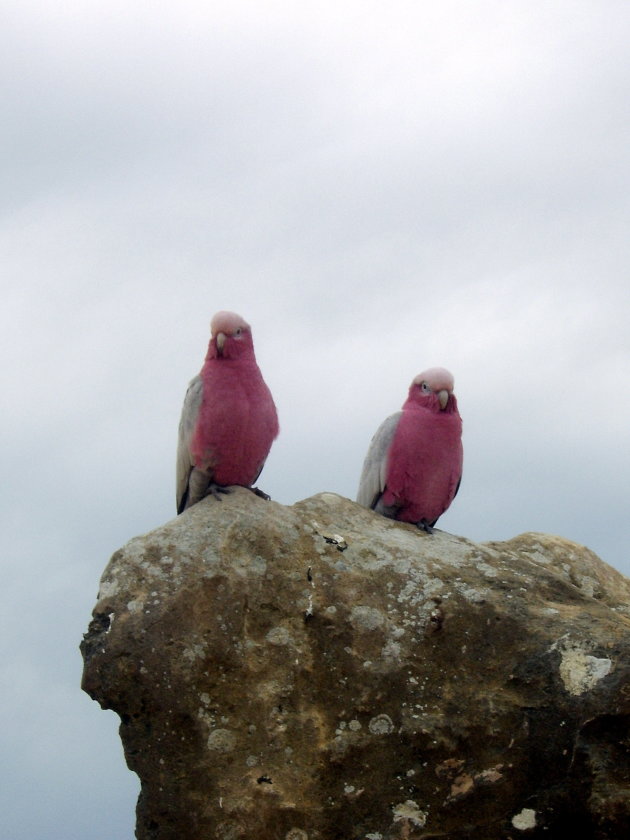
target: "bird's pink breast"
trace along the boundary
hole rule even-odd
[[[274,402],[255,362],[250,360],[226,360],[214,359],[206,362],[202,371],[203,397],[191,446],[191,453],[196,467],[212,473],[212,480],[219,485],[250,485],[256,480],[278,431],[278,422]]]
[[[462,471],[463,455],[461,440],[462,423],[458,413],[438,412],[420,408],[406,408],[403,412],[388,454],[385,488],[382,499],[384,504],[400,506],[396,519],[416,523],[422,521],[433,522],[445,511],[453,500]]]

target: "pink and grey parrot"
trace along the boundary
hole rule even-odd
[[[410,387],[408,397],[401,410],[387,418],[378,429],[371,442],[364,462],[357,499],[360,504],[390,518],[411,523],[430,533],[437,520],[449,507],[459,488],[463,466],[462,423],[453,389],[454,381],[450,372],[442,368],[432,368],[415,377]]]
[[[251,488],[261,472],[273,442],[279,432],[276,408],[270,391],[263,379],[255,358],[251,329],[242,317],[232,312],[220,311],[211,320],[211,338],[203,367],[198,375],[189,384],[183,406],[179,429],[176,470],[176,500],[178,514],[211,493],[216,497],[230,485],[240,485]]]

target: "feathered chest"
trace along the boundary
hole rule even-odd
[[[459,447],[461,441],[462,423],[459,413],[435,411],[420,408],[404,409],[393,439],[389,458],[404,454],[405,459],[417,460],[425,464],[438,460],[442,460]]]
[[[205,365],[201,373],[202,393],[198,417],[191,445],[191,453],[197,468],[214,471],[216,483],[247,483],[254,479],[261,466],[278,431],[277,415],[271,394],[263,379],[257,365],[227,360],[213,360]]]

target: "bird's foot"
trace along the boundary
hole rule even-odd
[[[428,534],[433,534],[434,532],[432,525],[427,522],[427,521],[423,519],[416,523],[417,528],[424,531]]]
[[[231,493],[232,491],[229,487],[213,483],[209,483],[206,495],[211,495],[219,501],[222,501],[221,495],[226,495]]]
[[[267,501],[271,499],[270,495],[267,494],[263,491],[256,487],[249,487],[250,491],[254,493],[257,496]]]

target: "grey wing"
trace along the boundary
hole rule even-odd
[[[184,401],[179,427],[176,466],[176,499],[178,514],[185,508],[188,492],[189,479],[193,466],[190,450],[190,445],[194,431],[202,399],[202,383],[200,377],[196,376],[189,384]]]
[[[387,465],[387,455],[402,413],[400,411],[385,419],[372,438],[364,462],[357,497],[357,502],[366,507],[373,509],[384,489]]]

